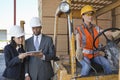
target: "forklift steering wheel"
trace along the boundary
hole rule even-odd
[[[93,45],[96,50],[102,50],[106,47],[104,46],[102,46],[98,49],[95,44],[96,40],[103,34],[105,38],[107,43],[111,41],[116,43],[116,44],[120,42],[120,38],[114,40],[110,40],[106,35],[105,32],[112,30],[110,31],[116,31],[116,30],[120,31],[120,29],[118,28],[109,28],[107,29],[106,29],[99,33],[96,37],[93,42]]]

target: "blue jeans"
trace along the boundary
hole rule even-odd
[[[102,56],[96,56],[98,57],[94,57],[92,61],[93,61],[98,64],[99,64],[103,67],[104,71],[105,74],[109,74],[112,73],[112,68],[111,70],[110,64],[106,58]],[[90,66],[91,64],[90,60],[86,57],[83,57],[85,58],[81,61],[80,62],[81,66],[82,64],[81,76],[85,76],[88,75],[91,68]]]

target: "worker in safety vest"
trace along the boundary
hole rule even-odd
[[[100,31],[101,31],[99,27],[93,24],[92,23],[93,19],[95,15],[95,10],[92,6],[88,5],[84,6],[81,10],[81,15],[83,23],[84,24],[80,24],[82,25],[76,27],[76,40],[77,44],[76,55],[77,59],[80,63],[82,66],[81,74],[79,75],[84,76],[88,75],[91,68],[90,65],[91,65],[91,61],[95,61],[94,62],[99,64],[103,67],[105,74],[108,74],[112,72],[112,70],[110,66],[109,62],[106,58],[101,55],[100,55],[98,51],[94,49],[93,45],[93,41],[96,36],[97,36]],[[97,39],[95,44],[98,48],[99,43],[99,39]]]

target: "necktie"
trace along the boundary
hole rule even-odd
[[[38,36],[37,36],[35,42],[35,46],[37,52],[39,49],[39,45]]]

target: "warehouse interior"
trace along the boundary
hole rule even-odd
[[[56,58],[55,56],[56,59],[51,60],[53,71],[54,69],[54,75],[51,80],[120,80],[120,67],[119,69],[120,64],[119,60],[120,60],[119,56],[120,52],[120,0],[38,0],[38,15],[40,19],[42,22],[42,33],[48,36],[52,37],[55,48]],[[92,73],[88,76],[81,77],[80,75],[81,65],[79,65],[77,60],[76,57],[76,27],[82,24],[82,19],[80,15],[82,7],[86,6],[84,5],[89,5],[94,7],[96,11],[95,19],[94,19],[93,23],[97,25],[102,29],[104,30],[113,28],[112,32],[116,32],[110,36],[110,40],[117,40],[118,44],[117,45],[116,43],[117,47],[115,46],[117,52],[118,50],[117,58],[119,58],[117,63],[115,64],[119,63],[117,66],[117,72],[113,72],[112,74],[106,74],[102,73],[105,71],[98,73],[93,67],[93,75]],[[0,30],[0,32],[2,35],[1,37],[0,35],[0,39],[4,40],[4,45],[7,45],[9,41],[6,40],[7,32],[6,30]],[[70,9],[69,12],[64,12],[60,11],[60,6],[62,3],[66,3],[68,4]],[[108,45],[107,41],[105,36],[100,36],[100,42],[104,45]],[[25,22],[24,20],[21,20],[20,24],[24,31],[26,26],[24,26]],[[5,68],[5,63],[3,57],[4,57],[2,53],[2,57],[0,57],[1,61],[1,65],[4,65],[3,67]],[[101,51],[100,53],[104,56],[105,56],[104,52]],[[4,46],[1,46],[2,48],[0,51],[3,52],[3,50]],[[0,71],[3,71],[2,67],[1,70]],[[25,49],[25,46],[23,42],[24,47]],[[27,35],[28,34],[24,35],[27,36]]]
[[[56,51],[56,55],[61,59],[59,60],[61,61],[57,62],[58,66],[62,66],[59,71],[59,68],[56,72],[58,71],[57,78],[59,80],[70,80],[72,75],[73,78],[74,74],[74,70],[75,71],[74,67],[77,67],[74,64],[74,60],[72,65],[72,61],[71,56],[72,56],[69,50],[69,45],[70,47],[69,40],[69,33],[67,25],[68,26],[69,26],[67,22],[67,15],[64,13],[60,13],[56,15],[57,12],[57,9],[60,4],[64,1],[68,2],[70,5],[70,15],[72,15],[73,28],[73,32],[75,35],[75,27],[81,24],[82,22],[80,15],[80,11],[82,7],[86,5],[90,5],[94,7],[96,11],[96,16],[94,21],[92,22],[96,24],[101,28],[103,29],[112,28],[120,28],[120,22],[119,24],[120,18],[120,0],[56,0],[52,1],[46,0],[38,0],[39,2],[38,7],[40,19],[41,19],[44,27],[43,28],[43,33],[44,33],[52,37],[54,41],[54,34],[55,22],[56,24],[57,26],[57,32]],[[98,80],[104,80],[102,79],[109,80],[111,77],[115,80],[118,79],[118,75],[110,75],[109,78],[105,77],[99,77],[99,79]],[[100,39],[103,44],[105,44],[105,40],[102,36]],[[86,77],[82,80],[86,80],[89,79],[93,80],[94,78]],[[83,79],[77,79],[75,80],[81,80]],[[57,22],[57,23],[54,21],[56,20]],[[56,17],[57,15],[57,21],[56,18]],[[115,77],[114,79],[113,76]],[[119,35],[118,33],[117,35]],[[73,56],[75,56],[74,54]],[[98,79],[95,79],[96,80]]]

